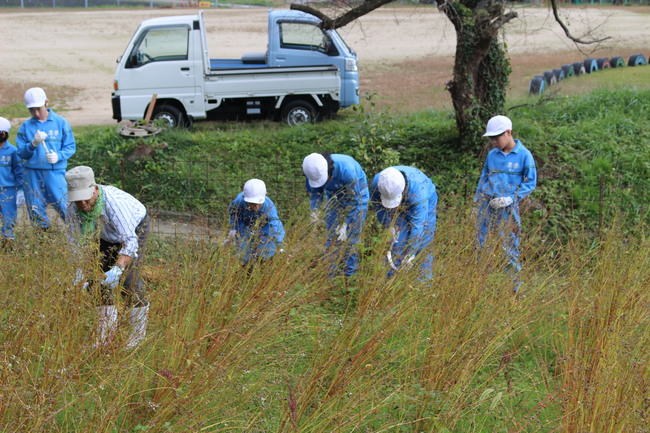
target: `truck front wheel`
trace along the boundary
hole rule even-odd
[[[281,117],[286,124],[290,126],[295,126],[314,122],[317,117],[317,112],[314,106],[309,102],[301,100],[297,100],[288,103],[282,110]]]
[[[161,119],[165,121],[165,126],[169,128],[177,128],[185,125],[185,121],[183,112],[174,106],[167,104],[163,104],[155,108],[152,116],[152,120],[156,120]]]

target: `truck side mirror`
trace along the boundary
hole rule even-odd
[[[328,36],[325,42],[325,51],[328,56],[338,56],[339,52],[336,46],[331,39]]]

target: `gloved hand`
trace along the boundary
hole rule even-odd
[[[407,270],[411,268],[412,268],[414,259],[415,259],[415,255],[411,254],[406,256],[402,263],[402,267]]]
[[[390,266],[395,272],[396,270],[397,272],[398,268],[394,263],[392,259],[392,254],[390,250],[387,253],[387,259]]]
[[[335,230],[336,234],[338,235],[337,240],[342,242],[347,240],[347,224],[345,223],[341,223]]]
[[[390,230],[392,238],[392,242],[396,244],[397,242],[398,244],[399,236],[399,232],[396,227],[391,227]]]
[[[75,277],[73,281],[73,284],[76,285],[80,283],[84,280],[84,275],[82,270],[81,269],[77,269],[75,272]]]
[[[109,286],[112,290],[116,287],[123,272],[123,270],[118,266],[113,266],[109,271],[105,273],[106,277],[101,283],[102,285]]]
[[[43,131],[37,130],[37,131],[31,143],[31,144],[34,149],[47,138],[47,134]]]
[[[231,242],[232,241],[234,241],[236,237],[236,230],[230,230],[226,238],[222,243],[222,246],[224,246]]]
[[[310,214],[310,221],[312,224],[316,224],[320,223],[321,219],[319,211],[312,211]]]
[[[16,199],[16,206],[19,207],[20,207],[25,204],[25,198],[24,191],[21,189],[20,188],[17,192]]]
[[[73,281],[73,285],[76,286],[83,282],[83,289],[85,289],[88,287],[88,283],[85,279],[84,273],[81,269],[77,269],[75,272],[75,276]]]
[[[506,197],[496,197],[490,200],[489,205],[491,208],[496,209],[501,208],[509,206],[513,204],[513,200],[512,197],[508,196]]]
[[[57,163],[59,159],[58,155],[55,151],[51,150],[48,150],[47,153],[46,158],[47,162],[51,164],[55,164]]]

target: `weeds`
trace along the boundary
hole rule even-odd
[[[128,329],[121,326],[114,344],[101,350],[93,347],[97,317],[87,293],[70,287],[76,264],[68,263],[65,235],[55,229],[39,240],[28,227],[17,230],[20,241],[13,253],[3,253],[0,331],[0,428],[4,431],[239,431],[316,432],[333,431],[460,432],[475,431],[564,432],[620,430],[642,432],[650,393],[648,370],[649,281],[646,237],[630,239],[614,231],[594,247],[578,237],[557,256],[524,242],[524,287],[518,300],[513,297],[499,257],[476,255],[472,214],[459,211],[441,214],[435,245],[435,276],[431,282],[420,281],[415,273],[407,272],[385,279],[383,232],[369,233],[359,274],[347,282],[330,278],[322,256],[322,235],[297,215],[287,218],[286,252],[247,273],[228,249],[215,240],[153,239],[156,247],[144,270],[150,292],[151,310],[147,341],[131,352],[123,350]]]

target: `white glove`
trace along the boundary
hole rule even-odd
[[[19,207],[20,207],[25,204],[25,198],[24,191],[21,189],[20,188],[17,192],[16,199],[16,206]]]
[[[51,150],[48,150],[46,157],[47,162],[51,164],[55,164],[57,163],[59,159],[58,155],[55,151]]]
[[[321,221],[320,214],[318,211],[312,211],[310,214],[310,220],[312,224],[317,224]]]
[[[413,262],[415,258],[415,255],[411,254],[409,255],[407,255],[403,261],[402,266],[403,268],[407,270],[411,268],[413,266]]]
[[[397,267],[394,263],[392,259],[392,254],[390,250],[387,253],[387,259],[390,266],[394,271],[397,271],[398,269]]]
[[[398,243],[399,237],[399,233],[397,229],[394,226],[390,228],[390,232],[392,237],[393,243]]]
[[[506,197],[497,197],[490,200],[489,205],[491,208],[496,209],[501,208],[509,206],[513,204],[513,200],[512,197],[508,196]]]
[[[105,273],[106,277],[101,283],[102,285],[109,286],[112,290],[116,287],[123,272],[121,268],[117,266],[113,266],[109,271]]]
[[[73,281],[73,285],[76,285],[80,283],[84,280],[84,275],[82,270],[81,269],[77,269],[75,272],[75,277]]]
[[[85,280],[85,277],[82,270],[78,268],[75,272],[75,277],[73,281],[73,285],[76,286],[80,284],[83,280],[83,285],[82,287],[85,291],[87,288],[89,283]]]
[[[47,134],[43,131],[37,130],[37,131],[33,139],[31,144],[34,149],[47,138]]]
[[[230,230],[226,238],[222,243],[222,246],[226,245],[232,241],[234,241],[236,237],[236,230]]]
[[[335,230],[335,231],[338,235],[337,240],[342,242],[347,240],[347,224],[345,223],[341,223]]]

